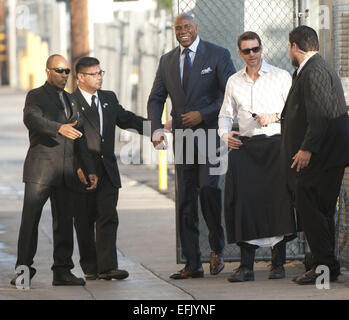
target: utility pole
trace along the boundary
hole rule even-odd
[[[8,84],[8,79],[7,58],[7,54],[6,35],[6,28],[5,15],[6,17],[5,8],[5,0],[0,0],[0,85],[3,85]]]
[[[84,56],[88,56],[90,51],[89,47],[89,43],[88,14],[88,0],[70,0],[71,27],[71,56],[72,68],[74,68],[76,63],[78,59]],[[76,79],[74,74],[73,78],[74,90],[76,86]]]

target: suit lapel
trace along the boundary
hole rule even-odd
[[[107,131],[107,127],[109,123],[109,118],[108,114],[109,110],[109,105],[107,100],[104,94],[99,89],[98,91],[98,95],[100,102],[102,110],[103,120],[103,135],[101,136],[105,136],[105,134]]]
[[[70,93],[69,95],[66,91],[65,94],[65,95],[67,99],[68,105],[68,106],[70,109],[70,114],[69,119],[68,117],[69,122],[77,120],[77,107],[76,103],[72,97]]]
[[[170,71],[170,73],[172,76],[177,90],[176,90],[185,100],[185,95],[184,90],[182,86],[180,75],[180,68],[179,64],[180,54],[180,47],[177,47],[177,48],[174,53],[171,60]]]
[[[61,103],[58,96],[58,93],[54,92],[54,90],[46,83],[45,82],[44,88],[51,99],[50,100],[54,102],[54,103],[60,111],[62,111],[65,117],[65,113],[64,108]]]
[[[194,62],[192,68],[189,79],[188,91],[187,89],[188,94],[186,98],[187,102],[189,102],[191,96],[194,90],[193,90],[198,83],[199,82],[200,72],[206,60],[206,52],[204,44],[205,43],[201,40],[200,40],[195,56]]]
[[[285,105],[286,106],[290,96],[297,84],[298,79],[300,78],[305,69],[307,69],[312,62],[313,61],[319,58],[319,56],[320,55],[316,54],[310,58],[304,66],[299,73],[298,75],[296,69],[293,75],[292,85],[289,92],[286,100]]]
[[[99,134],[100,133],[99,126],[99,122],[97,122],[97,120],[94,116],[90,106],[87,102],[86,100],[79,89],[76,89],[75,93],[77,98],[80,105],[80,109],[82,113],[85,117],[92,125],[98,133]]]

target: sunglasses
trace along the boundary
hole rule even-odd
[[[67,76],[70,72],[70,69],[69,68],[63,69],[65,68],[50,68],[48,69],[53,70],[57,73],[62,74],[64,71]]]
[[[98,76],[102,76],[103,77],[105,73],[105,72],[104,70],[100,70],[99,72],[90,73],[84,72],[79,72],[85,75],[89,75],[94,77]]]
[[[239,50],[245,55],[251,54],[250,53],[252,50],[255,53],[259,52],[261,47],[259,46],[256,47],[243,49],[244,50]]]

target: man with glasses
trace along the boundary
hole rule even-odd
[[[147,120],[123,108],[119,103],[115,93],[111,91],[101,90],[104,72],[100,67],[98,59],[91,57],[83,57],[77,63],[75,68],[78,81],[78,87],[73,95],[77,100],[80,114],[84,121],[84,132],[86,136],[89,151],[92,156],[94,165],[99,179],[98,186],[94,192],[89,191],[90,182],[86,176],[86,170],[78,158],[78,175],[83,187],[79,192],[75,193],[75,210],[74,223],[77,235],[80,255],[80,264],[87,280],[103,279],[107,280],[116,279],[120,280],[128,277],[128,272],[118,268],[118,264],[116,243],[118,223],[118,216],[116,208],[118,200],[118,194],[121,183],[116,158],[114,153],[115,141],[115,127],[118,126],[123,129],[132,128],[143,134],[143,121]]]
[[[199,278],[204,276],[199,245],[198,210],[198,195],[200,198],[202,213],[209,230],[209,243],[211,248],[210,263],[210,274],[215,275],[221,272],[224,266],[223,251],[225,244],[224,233],[221,223],[221,191],[218,185],[220,176],[210,174],[210,170],[217,165],[210,161],[207,150],[209,130],[214,131],[218,128],[218,115],[222,102],[227,79],[234,73],[235,69],[228,50],[201,39],[198,35],[198,26],[189,14],[180,14],[175,21],[175,33],[179,46],[162,56],[148,101],[148,114],[152,124],[152,132],[162,128],[161,118],[165,102],[169,94],[172,102],[172,128],[175,133],[174,141],[177,160],[179,153],[183,154],[184,163],[176,163],[177,193],[177,202],[180,238],[184,256],[187,260],[184,268],[170,276],[171,279]],[[185,130],[194,134],[203,133],[204,142],[200,144],[195,138],[193,149],[188,152],[186,146],[190,145],[189,137],[184,137],[183,142],[176,138],[176,133]],[[213,139],[214,155],[216,155],[219,138],[216,133]],[[156,131],[152,141],[155,147],[162,141],[156,141]],[[187,161],[190,157],[190,152],[195,156],[194,161]]]
[[[53,273],[53,285],[84,285],[86,281],[73,275],[70,270],[74,267],[72,259],[73,249],[73,210],[72,195],[68,188],[73,186],[75,173],[73,171],[74,147],[74,140],[82,142],[84,138],[79,127],[81,123],[78,118],[77,107],[71,95],[64,91],[70,71],[66,59],[59,55],[54,55],[48,58],[46,66],[47,80],[44,85],[28,92],[25,103],[24,112],[24,123],[29,131],[30,146],[24,163],[23,180],[25,184],[24,200],[21,224],[19,233],[16,269],[20,266],[29,267],[30,279],[35,275],[36,269],[32,267],[34,257],[37,249],[38,235],[38,227],[43,207],[50,197],[53,220],[53,254],[54,262],[52,267]],[[93,188],[97,185],[97,177],[93,172],[93,168],[88,156],[87,148],[80,148],[84,153],[79,155],[84,164]],[[15,286],[19,273],[12,279],[11,284]]]
[[[281,177],[279,160],[280,146],[280,125],[279,116],[281,112],[291,85],[291,77],[288,72],[268,64],[262,57],[263,48],[260,38],[256,33],[248,31],[239,36],[238,41],[239,54],[246,64],[244,68],[228,79],[224,100],[219,116],[219,134],[231,150],[228,155],[228,169],[225,182],[225,213],[227,237],[229,243],[236,243],[240,246],[241,258],[240,265],[227,280],[231,282],[254,281],[254,275],[253,269],[256,247],[272,247],[272,263],[268,279],[280,279],[285,277],[286,241],[291,238],[284,235],[295,234],[295,225],[294,214],[286,184]],[[239,132],[232,131],[234,118],[238,120]]]

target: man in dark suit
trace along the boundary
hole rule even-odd
[[[81,138],[83,133],[73,127],[78,125],[77,106],[71,96],[64,90],[70,70],[64,57],[57,55],[52,55],[47,61],[46,69],[47,81],[44,85],[28,92],[24,109],[24,123],[29,131],[30,146],[24,164],[23,180],[25,184],[24,200],[21,225],[19,233],[18,246],[18,256],[16,267],[23,265],[29,267],[31,279],[37,271],[32,266],[37,247],[38,237],[38,226],[44,204],[50,197],[53,220],[53,243],[54,249],[53,254],[54,262],[52,268],[54,274],[53,285],[85,285],[85,280],[74,276],[70,271],[73,267],[72,255],[73,251],[73,227],[72,200],[71,193],[68,188],[72,186],[74,180],[73,161],[74,140]],[[80,155],[85,162],[93,188],[97,182],[97,177],[91,171],[91,165],[87,160],[87,154]],[[11,285],[16,285],[17,274],[11,281]]]
[[[304,274],[293,279],[298,284],[314,284],[317,278],[316,267],[320,265],[328,266],[330,273],[330,281],[335,281],[340,273],[340,266],[335,254],[335,225],[334,218],[335,208],[345,168],[349,163],[349,123],[346,105],[341,81],[335,72],[318,53],[319,45],[317,34],[312,28],[305,26],[299,26],[292,31],[289,36],[289,54],[293,65],[298,68],[294,73],[292,85],[281,116],[282,133],[281,162],[287,178],[295,193],[295,202],[301,225],[304,231],[313,256],[313,268]]]
[[[177,279],[204,277],[200,256],[198,221],[198,194],[199,192],[202,212],[209,230],[209,241],[211,249],[210,273],[216,275],[223,269],[224,265],[222,253],[225,245],[224,234],[221,224],[221,191],[218,186],[219,176],[210,174],[210,169],[216,165],[209,161],[205,147],[200,149],[198,141],[203,137],[194,140],[194,150],[190,150],[194,155],[195,159],[192,164],[186,163],[186,147],[191,144],[190,137],[183,137],[183,144],[179,146],[179,140],[177,134],[182,129],[191,130],[195,133],[204,132],[204,144],[208,145],[208,129],[216,130],[218,126],[218,115],[223,100],[225,87],[227,80],[235,71],[230,55],[228,50],[200,39],[198,35],[198,26],[190,15],[182,14],[175,19],[175,29],[176,37],[180,45],[161,57],[155,80],[148,101],[148,116],[152,122],[152,133],[162,127],[161,118],[164,104],[168,95],[172,98],[172,128],[175,132],[174,140],[176,157],[179,160],[178,153],[183,153],[184,164],[176,163],[177,195],[177,201],[176,206],[178,211],[180,239],[184,255],[187,261],[185,267],[177,273],[172,274],[170,278]],[[153,143],[156,147],[162,140],[156,141],[156,132],[153,136]],[[219,138],[216,133],[214,144],[215,153]]]
[[[129,275],[127,271],[118,269],[117,251],[116,244],[118,221],[118,216],[116,208],[118,199],[118,191],[121,186],[120,178],[116,158],[114,153],[115,139],[115,127],[118,126],[123,129],[132,128],[143,134],[143,124],[144,118],[137,116],[133,113],[126,110],[120,105],[114,92],[101,90],[104,71],[100,67],[98,59],[91,57],[83,57],[77,63],[75,68],[78,81],[78,88],[73,94],[77,101],[80,114],[84,121],[84,132],[87,140],[88,148],[93,160],[99,180],[96,192],[83,191],[75,194],[75,202],[76,206],[74,223],[77,234],[80,256],[80,263],[85,275],[86,280],[104,279],[108,280],[115,279],[125,279]],[[82,184],[88,185],[88,179],[84,178],[85,169],[82,165],[77,171]]]

